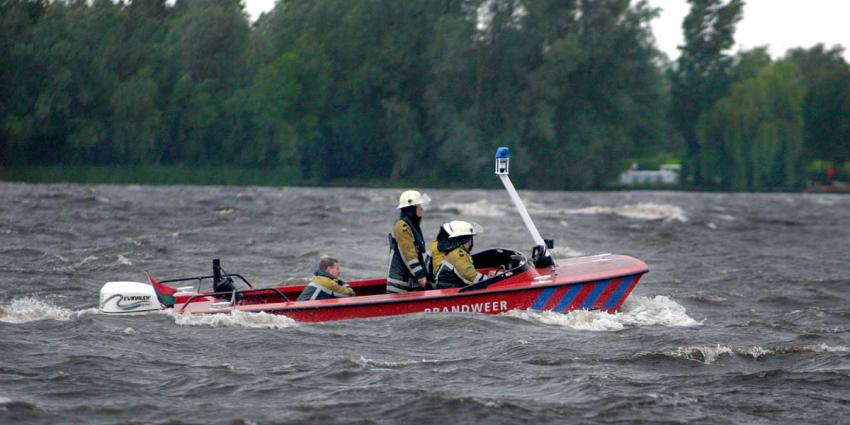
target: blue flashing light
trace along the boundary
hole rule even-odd
[[[499,147],[496,152],[496,156],[494,156],[498,159],[503,158],[509,158],[510,156],[510,149],[507,147]]]

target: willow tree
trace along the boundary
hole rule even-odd
[[[698,122],[697,131],[701,154],[701,178],[706,182],[718,184],[725,188],[742,191],[752,190],[757,191],[769,187],[789,187],[799,184],[802,166],[803,110],[805,90],[798,77],[798,66],[789,62],[779,62],[764,68],[757,76],[734,83],[728,96],[719,100],[714,107],[702,116]]]

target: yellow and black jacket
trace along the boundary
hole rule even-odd
[[[306,286],[296,301],[319,300],[324,299],[350,297],[355,295],[354,290],[348,286],[345,282],[330,275],[322,271],[317,271],[308,286]]]
[[[436,279],[437,287],[443,289],[457,287],[462,287],[476,283],[486,279],[486,277],[475,269],[470,253],[462,246],[458,246],[447,253],[446,253],[436,274]]]
[[[425,245],[417,219],[411,216],[405,207],[400,217],[395,223],[392,232],[389,236],[390,248],[390,257],[387,284],[387,292],[395,293],[419,290],[418,279],[427,276],[424,264]]]
[[[432,280],[436,275],[436,274],[439,269],[445,255],[442,251],[439,250],[439,241],[436,239],[429,243],[427,250],[427,256],[426,261],[429,273]]]

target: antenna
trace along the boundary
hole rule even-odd
[[[510,148],[506,147],[499,147],[496,152],[495,161],[495,172],[499,177],[518,211],[527,229],[533,238],[535,245],[532,251],[532,259],[536,267],[547,267],[554,264],[547,250],[551,242],[543,239],[529,215],[521,199],[515,189],[509,177]]]

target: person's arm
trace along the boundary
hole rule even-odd
[[[472,261],[470,254],[462,251],[457,254],[457,264],[454,265],[457,274],[468,284],[473,284],[486,279],[487,277],[476,270]]]
[[[418,254],[415,247],[413,231],[403,220],[398,220],[394,227],[394,236],[397,242],[400,253],[405,264],[410,272],[418,281],[425,279],[426,275],[423,265],[420,263]]]
[[[343,285],[339,285],[335,283],[335,287],[333,290],[335,296],[346,297],[350,297],[355,295],[354,290],[349,286],[347,284]]]
[[[335,281],[331,279],[327,278],[314,278],[314,282],[320,285],[326,289],[332,292],[335,297],[350,297],[355,295],[354,290],[346,284],[347,285],[340,285]]]

